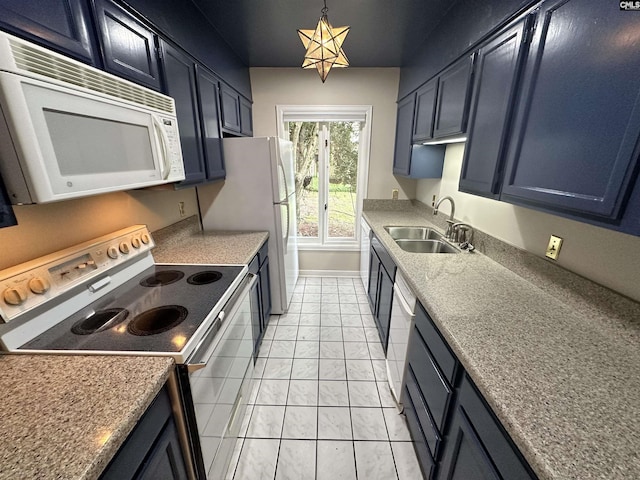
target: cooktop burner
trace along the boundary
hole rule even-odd
[[[123,322],[128,317],[129,313],[126,309],[120,308],[113,308],[111,309],[99,310],[88,317],[79,321],[71,327],[71,332],[78,335],[87,335],[102,331],[113,327]]]
[[[190,276],[187,280],[188,283],[194,285],[203,285],[215,282],[222,278],[222,274],[218,271],[203,271]]]
[[[180,352],[203,322],[219,312],[228,298],[227,291],[246,267],[229,265],[155,265],[134,276],[111,292],[69,316],[35,338],[20,346],[18,350],[48,350],[142,352]]]
[[[140,285],[147,287],[152,287],[163,286],[171,284],[180,280],[184,277],[184,272],[177,270],[165,270],[157,272],[152,275],[147,277],[140,281]]]
[[[127,328],[128,332],[134,335],[142,336],[158,334],[169,330],[181,323],[187,317],[188,313],[187,309],[180,305],[168,305],[154,308],[146,311],[137,316],[129,323]]]

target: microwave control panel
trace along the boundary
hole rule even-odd
[[[106,272],[145,254],[150,256],[150,251],[155,245],[151,236],[145,226],[135,226],[95,239],[0,272],[0,314],[5,323],[38,306],[53,301],[75,287],[86,283],[95,278],[98,282],[101,276],[106,276]],[[87,289],[92,286],[87,284]]]

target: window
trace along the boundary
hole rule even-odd
[[[296,155],[296,180],[297,224],[299,244],[303,249],[342,249],[357,248],[359,240],[359,224],[368,173],[368,155],[371,107],[282,107],[278,107],[280,135],[293,142]]]

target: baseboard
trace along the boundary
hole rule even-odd
[[[360,271],[326,270],[299,270],[299,276],[304,277],[348,277],[359,278],[360,276]]]

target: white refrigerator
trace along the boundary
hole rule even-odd
[[[295,162],[292,142],[274,137],[257,137],[253,138],[224,138],[223,144],[226,173],[226,181],[198,187],[198,195],[204,230],[265,230],[269,232],[269,256],[272,314],[281,314],[287,311],[299,275],[297,240],[295,186]]]

